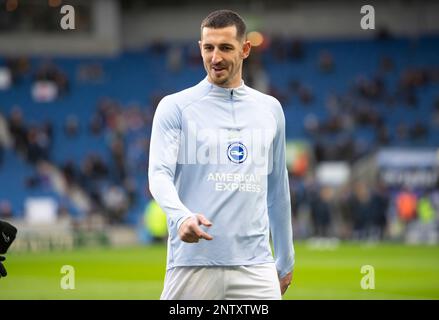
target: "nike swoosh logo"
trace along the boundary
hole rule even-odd
[[[6,234],[2,232],[2,235],[6,243],[8,243],[10,241],[10,237],[8,236],[6,236]]]

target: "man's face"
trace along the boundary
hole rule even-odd
[[[210,82],[222,87],[236,87],[240,85],[242,76],[242,65],[243,59],[247,58],[250,52],[251,45],[249,41],[245,41],[237,38],[237,31],[235,26],[231,26],[219,29],[215,29],[206,27],[202,29],[202,36],[199,42],[201,53],[203,60],[204,66],[208,74],[208,78]]]

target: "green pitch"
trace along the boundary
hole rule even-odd
[[[9,253],[6,262],[8,277],[0,279],[0,300],[7,299],[158,299],[162,288],[165,269],[166,247],[156,246],[119,249],[109,248],[84,249],[67,252],[31,253]],[[357,244],[343,244],[332,250],[313,250],[304,243],[296,243],[296,268],[292,285],[284,297],[286,299],[439,299],[439,246],[410,246],[387,244],[372,246]],[[71,265],[75,272],[75,290],[63,290],[60,285],[63,275],[61,269],[63,265]],[[374,266],[375,289],[363,290],[360,284],[363,277],[371,274],[361,274],[362,265]]]

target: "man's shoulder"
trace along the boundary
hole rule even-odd
[[[193,86],[171,94],[167,95],[163,98],[162,97],[161,103],[172,104],[176,106],[181,109],[206,95],[206,88],[201,82]]]
[[[247,90],[250,95],[257,101],[259,101],[269,108],[274,112],[278,112],[283,110],[281,104],[278,99],[273,96],[270,95],[257,90],[248,86],[247,85]]]

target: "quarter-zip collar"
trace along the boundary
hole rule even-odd
[[[216,85],[209,82],[207,77],[200,82],[209,89],[209,95],[211,95],[219,98],[230,99],[239,99],[247,95],[247,88],[243,80],[241,80],[241,83],[239,87],[233,88],[224,88]]]

